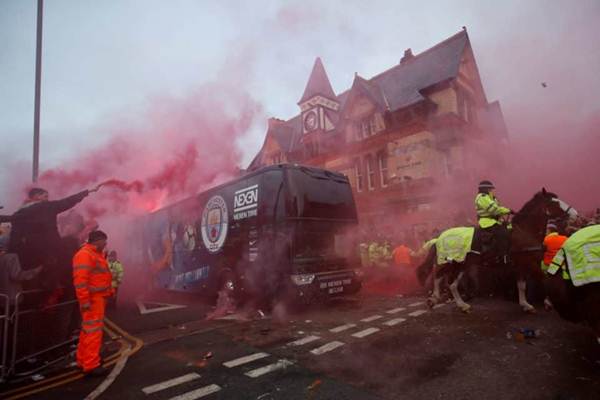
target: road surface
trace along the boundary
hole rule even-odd
[[[247,315],[233,314],[224,319],[204,320],[211,306],[192,297],[161,299],[186,307],[141,314],[139,304],[125,304],[110,316],[119,326],[144,341],[144,347],[129,359],[118,375],[98,398],[103,399],[191,400],[198,399],[429,399],[596,399],[600,390],[600,349],[590,331],[584,327],[564,322],[555,314],[540,310],[536,315],[524,314],[515,303],[491,298],[473,300],[474,311],[465,315],[450,303],[428,309],[424,297],[366,293],[353,298],[347,298],[302,310],[291,311],[278,307],[265,318],[247,320]],[[103,383],[103,378],[86,378],[31,396],[32,399],[83,399]],[[517,332],[522,328],[539,329],[540,337],[523,340]],[[148,304],[146,310],[169,306]]]

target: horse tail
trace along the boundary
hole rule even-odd
[[[430,247],[430,249],[424,261],[418,266],[416,270],[416,274],[421,286],[425,286],[426,281],[433,269],[436,256],[437,252],[436,251],[436,245]]]

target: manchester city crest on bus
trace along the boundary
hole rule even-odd
[[[217,195],[210,198],[205,207],[202,215],[201,228],[201,234],[204,245],[210,253],[214,253],[220,250],[223,246],[226,239],[228,228],[228,212],[226,203],[222,196]]]

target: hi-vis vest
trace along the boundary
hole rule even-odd
[[[452,262],[464,262],[468,253],[471,249],[472,241],[475,227],[456,227],[444,231],[438,238],[435,244],[437,252],[437,265],[440,265]]]
[[[503,215],[506,215],[510,213],[510,209],[500,206],[497,200],[492,194],[480,193],[475,197],[475,205],[479,221],[480,228],[489,228],[499,223],[498,218]]]
[[[548,273],[554,275],[560,270],[563,272],[563,276],[568,273],[574,286],[581,286],[589,283],[600,282],[600,225],[592,225],[578,231],[566,240],[563,245],[554,258],[551,265],[548,269]]]
[[[94,245],[86,244],[75,254],[73,261],[73,281],[78,301],[83,305],[89,304],[91,296],[99,296],[106,297],[112,295],[112,275],[107,262],[102,253],[98,252]]]

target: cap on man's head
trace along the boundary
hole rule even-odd
[[[550,230],[557,231],[558,229],[557,225],[554,223],[548,223],[547,226],[547,230]]]
[[[45,189],[37,187],[33,187],[35,188],[31,188],[28,193],[28,197],[31,199],[36,196],[41,195],[43,195],[49,193]]]
[[[88,243],[92,243],[101,240],[105,240],[108,238],[106,234],[102,231],[98,230],[94,230],[89,233],[88,239]]]

